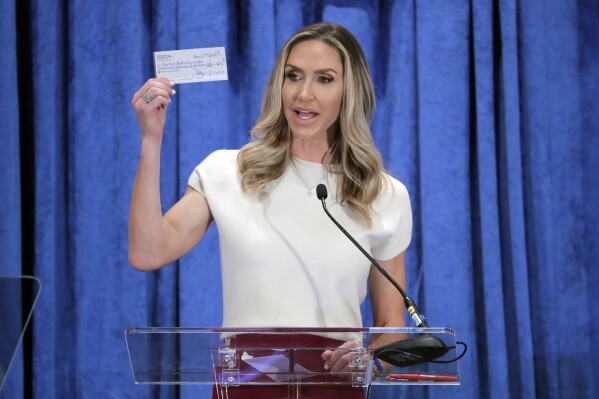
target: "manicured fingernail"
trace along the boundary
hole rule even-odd
[[[176,82],[171,81],[170,79],[169,82],[172,87],[175,83]]]
[[[169,97],[169,103],[171,103],[171,99]]]
[[[327,370],[328,370],[330,366],[328,365],[330,364],[326,363],[324,365],[324,369]]]
[[[172,89],[171,91],[172,95],[175,95],[176,94],[176,90]]]

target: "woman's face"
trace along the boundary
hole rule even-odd
[[[326,141],[330,144],[339,115],[344,91],[343,76],[343,65],[338,51],[333,47],[319,40],[308,40],[295,45],[291,50],[285,66],[285,76],[282,88],[282,99],[285,116],[293,135],[293,139]]]

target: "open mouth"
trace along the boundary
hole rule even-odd
[[[308,120],[313,118],[318,114],[313,112],[302,110],[295,110],[296,113],[300,119],[304,120]]]

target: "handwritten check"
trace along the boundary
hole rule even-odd
[[[228,80],[225,51],[225,47],[215,47],[213,48],[203,48],[154,52],[154,56],[155,72],[157,77],[165,77],[177,84],[182,83],[205,82],[209,81]]]

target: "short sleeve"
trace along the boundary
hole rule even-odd
[[[203,168],[204,162],[206,162],[206,160],[204,160],[194,169],[190,176],[188,180],[188,186],[190,187],[201,194],[205,197],[206,196],[204,190],[202,182],[201,172]]]
[[[217,150],[207,156],[192,172],[188,180],[188,186],[201,194],[206,198],[223,186],[229,184],[234,179],[236,179],[237,163],[237,150]]]
[[[389,177],[384,189],[373,205],[375,211],[374,218],[374,227],[381,230],[380,234],[377,234],[378,239],[372,245],[372,254],[376,259],[383,260],[388,260],[393,258],[406,250],[410,243],[412,235],[412,216],[410,200],[408,192],[405,186],[395,178]]]

